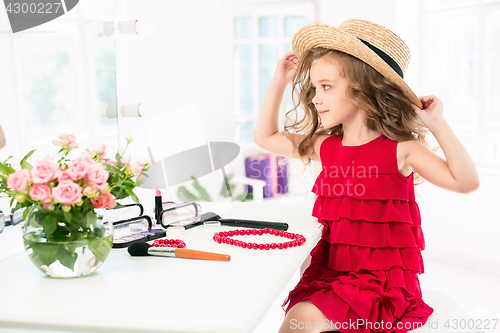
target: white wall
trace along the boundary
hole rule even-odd
[[[128,92],[118,104],[139,103],[155,103],[159,112],[171,111],[192,104],[196,106],[204,127],[204,135],[207,141],[232,141],[232,123],[230,118],[223,115],[231,113],[231,100],[228,94],[227,79],[228,71],[231,67],[231,55],[227,35],[231,36],[223,21],[224,13],[221,0],[209,1],[198,0],[192,1],[166,1],[144,0],[142,1],[125,1],[126,12],[122,17],[128,19],[148,19],[154,21],[156,26],[154,34],[150,36],[123,36],[122,41],[126,43],[125,54],[118,55],[126,58],[126,62],[121,64],[127,68],[118,67],[117,71],[128,71]],[[122,125],[132,128],[141,124],[141,119],[135,119],[128,122],[124,119]]]
[[[376,22],[390,29],[393,29],[395,24],[395,4],[396,0],[381,0],[377,1],[355,0],[346,1],[328,0],[318,0],[318,21],[322,23],[338,26],[344,21],[348,19],[364,19]]]
[[[498,190],[500,183],[500,172],[496,172],[480,169],[480,188],[475,192],[468,194],[459,194],[441,189],[427,182],[416,187],[421,196],[417,201],[421,210],[423,232],[426,240],[426,249],[422,252],[424,259],[431,259],[435,261],[458,266],[467,270],[473,270],[495,275],[500,278],[500,210]]]

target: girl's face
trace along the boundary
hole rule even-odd
[[[354,116],[358,113],[358,108],[346,94],[348,86],[347,80],[340,75],[340,65],[337,60],[330,55],[326,55],[313,61],[310,71],[310,77],[313,89],[315,90],[315,96],[312,100],[321,119],[324,128],[331,128],[341,123],[347,123],[353,120]]]

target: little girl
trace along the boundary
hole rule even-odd
[[[409,49],[399,37],[380,25],[364,20],[347,20],[337,28],[322,24],[312,24],[299,29],[292,41],[293,50],[280,59],[260,112],[255,132],[255,142],[261,147],[279,155],[302,159],[306,165],[312,160],[321,161],[322,169],[313,188],[317,197],[312,213],[324,226],[322,238],[311,252],[311,263],[283,304],[286,314],[280,332],[406,332],[424,325],[434,309],[423,301],[418,277],[424,270],[421,253],[424,243],[419,211],[414,194],[414,180],[421,177],[442,188],[461,193],[471,192],[479,188],[479,179],[472,160],[443,117],[443,104],[436,96],[417,97],[403,80],[410,58]],[[297,106],[288,113],[284,132],[278,132],[278,114],[286,86],[293,82],[294,95],[298,94]],[[425,140],[428,129],[434,135],[446,156],[445,161],[430,150]],[[296,114],[300,105],[304,115]]]

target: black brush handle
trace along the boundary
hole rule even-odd
[[[206,221],[218,221],[220,218],[220,216],[213,212],[208,212],[206,213],[205,213],[200,216],[200,220],[190,224],[184,226],[186,230],[201,225]]]
[[[287,223],[277,222],[258,221],[254,220],[231,219],[217,219],[223,225],[241,227],[253,228],[260,229],[269,228],[277,230],[281,230],[285,231],[288,230],[289,225]]]

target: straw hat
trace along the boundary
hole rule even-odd
[[[295,34],[292,40],[292,47],[296,56],[300,58],[303,53],[310,48],[319,47],[341,51],[351,55],[363,61],[372,67],[402,90],[405,96],[414,104],[422,108],[422,104],[414,93],[404,81],[404,74],[407,70],[410,59],[410,51],[406,44],[393,32],[382,26],[366,20],[356,19],[351,19],[343,22],[338,28],[325,24],[311,24],[303,27]]]

